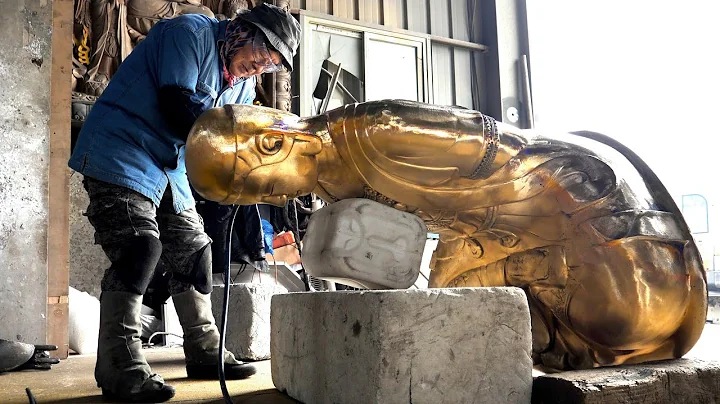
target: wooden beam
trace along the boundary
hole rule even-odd
[[[67,358],[69,337],[68,328],[69,256],[69,169],[67,165],[70,153],[71,131],[70,121],[71,111],[72,37],[74,8],[72,0],[52,0],[51,83],[50,90],[49,151],[48,200],[48,218],[47,277],[48,283],[47,294],[48,300],[46,326],[46,339],[48,344],[57,345],[58,349],[55,354],[60,358]]]

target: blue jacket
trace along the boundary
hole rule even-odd
[[[202,15],[190,14],[159,22],[150,31],[148,35],[121,64],[107,87],[93,107],[84,124],[69,162],[70,167],[86,176],[132,189],[148,197],[158,206],[168,184],[171,188],[174,208],[176,213],[194,206],[184,160],[185,139],[179,139],[161,115],[157,95],[160,88],[167,86],[177,86],[193,92],[190,100],[203,105],[203,110],[226,104],[251,104],[255,97],[255,77],[249,78],[230,88],[224,82],[219,51],[228,21],[218,21]]]

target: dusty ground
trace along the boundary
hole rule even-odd
[[[75,404],[104,403],[100,390],[96,387],[93,374],[95,359],[94,355],[72,356],[49,371],[29,371],[0,374],[0,404],[27,404],[28,400],[24,389],[29,386],[39,404]],[[224,403],[218,381],[193,381],[186,378],[182,348],[145,350],[146,356],[154,371],[162,375],[165,380],[176,387],[176,397],[169,402],[176,403]],[[270,361],[257,362],[258,373],[249,379],[241,381],[227,381],[228,390],[235,403],[262,404],[271,404],[298,403],[275,389],[270,375]]]

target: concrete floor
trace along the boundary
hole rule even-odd
[[[39,404],[60,403],[100,403],[104,402],[93,376],[95,357],[91,355],[73,356],[57,365],[51,371],[25,371],[0,374],[0,404],[28,404],[24,388],[30,388]],[[162,375],[164,379],[176,387],[177,394],[170,403],[224,403],[219,383],[215,381],[193,381],[186,378],[182,348],[165,349],[159,348],[144,351],[154,371]],[[259,372],[247,380],[235,381],[228,381],[228,390],[235,403],[262,404],[299,403],[276,390],[272,382],[269,360],[255,363]],[[701,338],[696,345],[685,357],[696,358],[720,362],[720,324],[707,324]],[[543,373],[534,371],[535,376]]]
[[[61,403],[75,404],[104,403],[101,391],[96,386],[93,374],[95,355],[74,355],[47,371],[29,371],[0,373],[0,404],[28,404],[25,388],[29,386],[38,404]],[[187,379],[184,366],[184,356],[181,348],[171,348],[167,349],[157,348],[143,351],[154,371],[162,375],[164,379],[176,388],[176,396],[169,402],[176,403],[224,403],[219,381],[197,381]],[[234,403],[263,404],[299,403],[276,390],[272,382],[270,368],[270,361],[255,362],[259,373],[245,380],[227,382],[228,393],[233,397]]]

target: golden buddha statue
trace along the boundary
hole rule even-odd
[[[265,203],[283,205],[287,199],[314,192],[330,203],[347,198],[368,198],[419,216],[441,238],[431,263],[430,287],[516,286],[526,290],[531,313],[534,363],[555,369],[578,369],[681,357],[696,343],[704,327],[707,307],[706,279],[699,253],[681,213],[660,181],[636,155],[612,139],[593,133],[544,136],[500,123],[476,111],[404,101],[379,101],[348,105],[317,116],[301,118],[286,112],[254,106],[230,105],[208,111],[198,119],[187,142],[186,163],[190,181],[203,197],[226,204]]]

